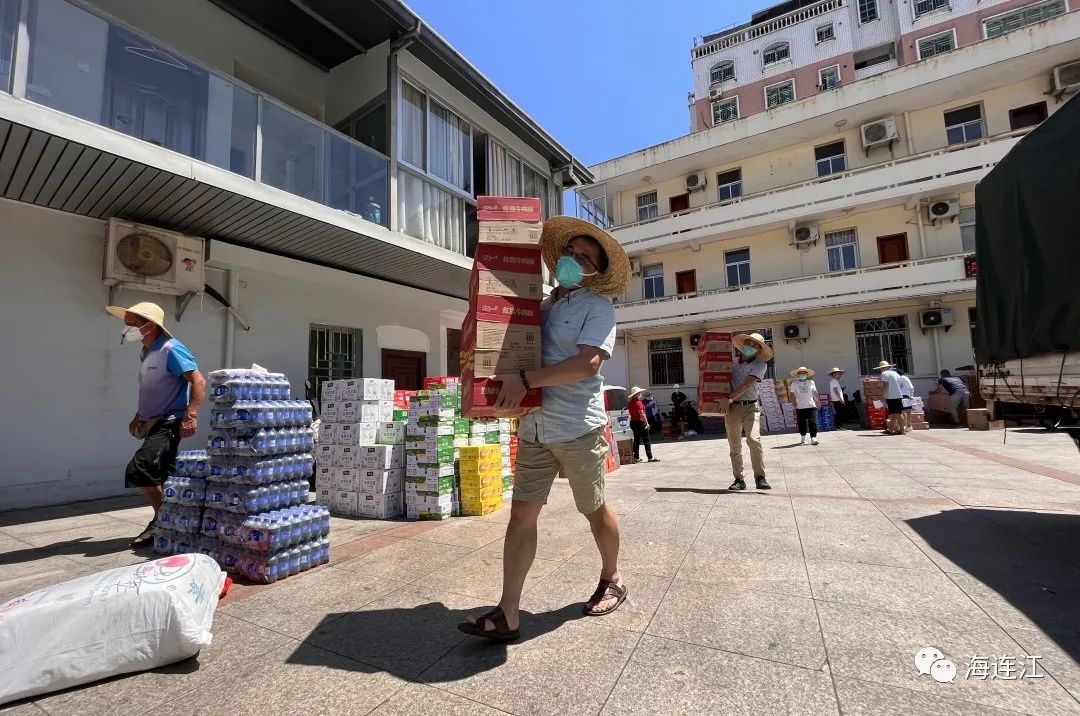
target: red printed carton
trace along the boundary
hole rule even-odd
[[[515,197],[477,196],[477,221],[501,221],[542,222],[542,212],[540,199],[531,197]]]
[[[501,382],[485,378],[478,378],[466,370],[462,377],[463,384],[462,401],[462,415],[469,418],[488,417],[498,416],[503,417],[521,417],[541,406],[542,402],[541,389],[533,389],[528,392],[517,409],[510,414],[501,413],[494,407],[501,388]]]

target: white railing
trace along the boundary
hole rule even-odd
[[[1005,142],[1011,142],[1031,130],[1022,129],[967,143],[950,146],[887,161],[827,176],[790,184],[649,219],[617,225],[612,231],[617,239],[629,250],[635,249],[637,244],[663,237],[672,237],[691,229],[722,229],[724,224],[767,216],[788,209],[807,209],[819,204],[841,198],[857,197],[882,189],[916,184],[941,174],[952,175],[994,164],[1000,159],[996,152],[977,151]],[[708,215],[714,209],[753,203],[761,199],[789,192],[803,192],[798,200],[775,201],[756,209],[747,208],[744,212],[734,211],[722,217]],[[912,169],[896,176],[882,175],[879,181],[866,181],[867,176],[891,168]],[[701,216],[698,223],[681,222],[677,227],[670,227],[666,222]],[[806,194],[804,189],[821,188],[820,196]],[[947,157],[956,157],[956,161],[945,165],[941,160]]]
[[[863,302],[878,294],[888,297],[902,297],[896,293],[918,295],[931,286],[973,281],[965,272],[964,259],[970,254],[951,254],[941,256],[812,275],[700,291],[693,293],[616,303],[618,322],[623,328],[642,327],[643,322],[680,320],[691,321],[709,320],[710,314],[735,311],[744,316],[800,308]]]
[[[740,30],[730,31],[706,42],[703,38],[695,39],[695,45],[692,51],[692,59],[698,59],[736,45],[819,16],[845,6],[845,0],[822,0],[822,2],[796,10],[763,23],[747,26]]]
[[[895,57],[886,61],[860,68],[854,70],[854,76],[856,81],[880,74],[899,67],[898,61]]]

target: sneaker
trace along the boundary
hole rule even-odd
[[[650,463],[655,463],[661,461],[657,458],[649,458],[648,461]]]
[[[155,536],[155,532],[156,518],[151,520],[143,531],[131,541],[130,546],[133,547],[140,547],[152,543]]]
[[[806,438],[804,437],[803,436],[800,440],[799,446],[800,445],[804,445],[806,441]]]
[[[815,438],[811,438],[811,445],[815,445],[815,446],[819,444],[819,441]]]
[[[764,476],[760,476],[755,478],[756,488],[760,490],[767,490],[772,489]]]
[[[746,489],[746,484],[742,478],[736,478],[734,482],[729,486],[728,491],[742,491]]]

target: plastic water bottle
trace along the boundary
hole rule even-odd
[[[325,537],[320,540],[321,556],[320,563],[325,564],[330,561],[330,541],[328,537]]]
[[[298,547],[299,553],[299,568],[301,572],[306,571],[312,566],[311,560],[312,552],[311,545],[307,543],[303,543]]]
[[[155,536],[154,541],[154,552],[163,555],[170,555],[174,554],[174,537],[176,533],[171,530],[160,529]]]

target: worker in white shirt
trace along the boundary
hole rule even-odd
[[[903,428],[905,432],[911,432],[911,415],[914,405],[913,400],[915,392],[913,384],[909,376],[898,367],[896,370],[900,377],[900,385],[903,403],[902,419]]]
[[[838,367],[834,367],[829,373],[829,394],[834,426],[838,429],[840,423],[838,419],[838,406],[843,408],[845,403],[843,389],[840,379],[846,371]]]
[[[804,366],[801,366],[791,371],[791,376],[796,378],[790,388],[791,399],[795,406],[798,429],[801,436],[800,445],[805,444],[808,431],[812,445],[818,445],[817,434],[817,426],[818,394],[816,385],[812,378],[816,372]]]

